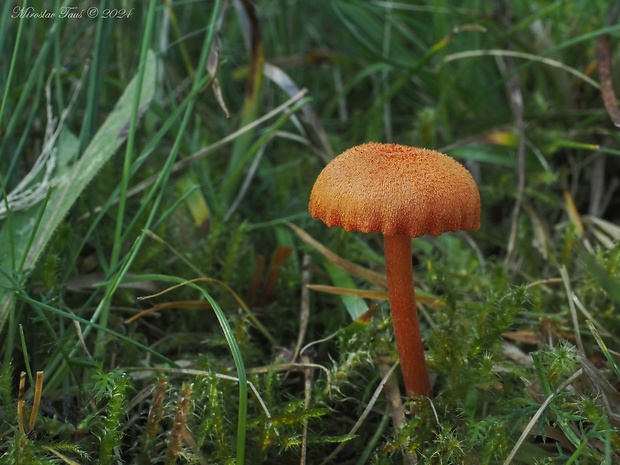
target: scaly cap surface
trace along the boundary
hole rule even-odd
[[[448,231],[480,229],[480,197],[476,183],[467,169],[450,157],[432,150],[393,144],[367,143],[350,148],[332,160],[319,175],[311,192],[309,209],[313,217],[321,219],[328,226],[339,226],[348,231],[380,232],[386,235],[405,234],[414,238],[428,233],[435,236]]]

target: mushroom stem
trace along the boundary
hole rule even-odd
[[[414,394],[432,397],[432,392],[425,360],[424,351],[418,320],[413,280],[411,238],[405,234],[384,235],[384,243],[388,291],[393,325],[399,357],[407,395],[409,396]]]

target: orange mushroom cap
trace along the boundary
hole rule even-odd
[[[394,144],[368,143],[348,149],[329,163],[318,176],[311,193],[309,207],[312,217],[321,219],[327,226],[339,226],[348,231],[380,232],[386,235],[404,234],[414,238],[428,233],[435,236],[448,231],[480,229],[480,196],[476,183],[467,169],[449,156],[431,150]]]

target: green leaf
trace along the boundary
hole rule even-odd
[[[41,218],[38,228],[33,232],[34,221],[38,216],[42,206],[36,206],[27,211],[13,214],[11,223],[5,222],[0,230],[0,270],[4,273],[0,274],[0,331],[14,303],[12,290],[14,286],[9,278],[33,267],[50,239],[61,222],[87,185],[91,182],[102,167],[127,139],[133,104],[138,87],[137,78],[133,78],[118,101],[115,107],[88,146],[83,155],[75,164],[68,164],[69,160],[74,160],[77,149],[77,142],[75,137],[66,132],[56,145],[59,161],[51,194]],[[143,114],[149,106],[155,92],[155,55],[151,50],[146,60],[144,78],[141,88],[139,112]],[[15,257],[15,264],[10,264],[11,246]],[[9,228],[10,224],[13,230],[13,244]]]
[[[357,289],[355,283],[349,274],[331,264],[326,262],[325,267],[330,277],[336,286],[351,289]],[[368,310],[366,303],[363,298],[354,296],[342,295],[340,297],[348,312],[352,319],[356,320]]]
[[[508,167],[512,168],[516,166],[516,162],[514,158],[510,157],[508,152],[504,150],[499,150],[496,148],[479,145],[473,146],[464,146],[452,149],[449,153],[452,157],[468,160],[472,160],[495,165]]]
[[[616,304],[620,304],[620,281],[617,277],[611,276],[604,267],[598,263],[593,255],[588,253],[583,253],[581,258],[590,274],[597,280],[601,287]]]

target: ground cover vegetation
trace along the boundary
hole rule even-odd
[[[25,1],[0,3],[0,462],[4,464],[99,463],[298,464],[620,464],[620,194],[620,117],[617,102],[620,33],[618,4],[602,0],[510,1],[265,0],[45,2]],[[412,239],[416,295],[434,398],[405,397],[388,307],[381,234],[348,233],[311,218],[306,207],[314,179],[329,160],[349,147],[370,141],[391,142],[440,150],[462,162],[479,184],[482,208],[481,230]]]

